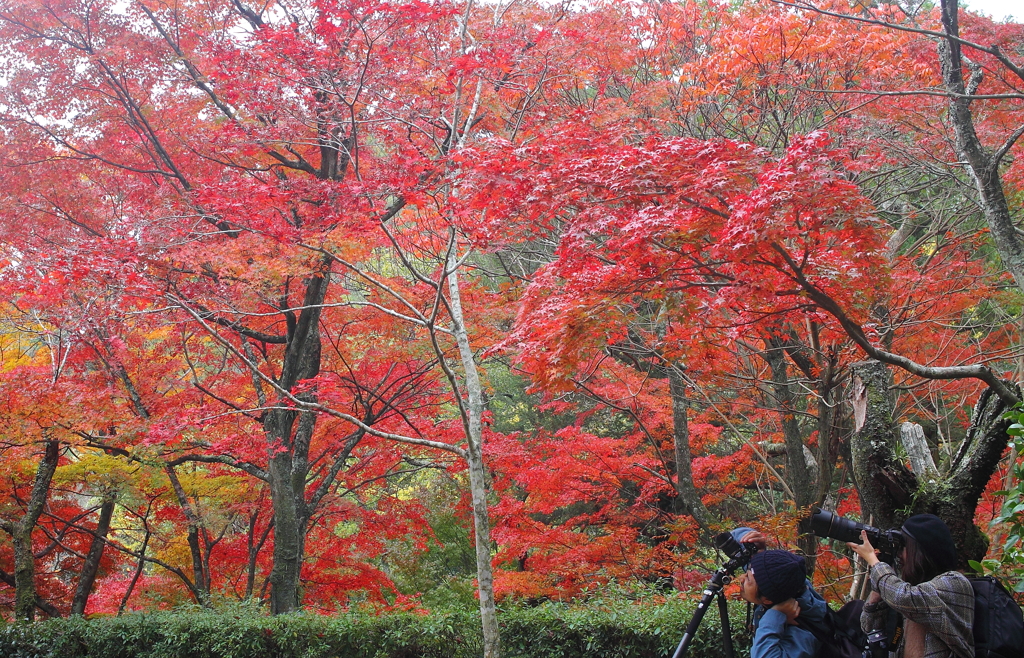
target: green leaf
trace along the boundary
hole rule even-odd
[[[968,564],[972,570],[982,575],[985,571],[985,568],[983,564],[974,560],[968,560]]]

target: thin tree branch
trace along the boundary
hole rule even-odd
[[[960,366],[945,366],[935,367],[922,365],[906,357],[882,350],[873,345],[861,326],[846,314],[834,299],[807,280],[801,268],[779,244],[773,242],[771,247],[784,259],[791,271],[786,273],[799,285],[801,289],[814,303],[837,319],[849,337],[870,357],[887,364],[899,367],[912,374],[929,379],[943,380],[973,378],[981,380],[993,389],[1003,400],[1012,405],[1020,401],[1016,394],[989,368],[981,364]]]

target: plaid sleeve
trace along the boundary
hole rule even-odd
[[[870,633],[875,630],[884,628],[889,607],[884,601],[879,601],[875,603],[865,603],[860,620],[862,629],[866,633]]]
[[[974,615],[974,598],[973,589],[966,577],[955,571],[943,573],[927,582],[914,586],[900,579],[889,564],[879,563],[872,567],[870,574],[872,583],[884,601],[906,618],[925,626],[926,630],[947,645],[954,655],[966,658],[974,656],[972,630]]]

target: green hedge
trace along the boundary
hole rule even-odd
[[[477,658],[482,655],[479,617],[475,611],[436,612],[425,616],[410,614],[342,614],[332,617],[301,614],[270,617],[248,612],[166,612],[91,619],[59,619],[29,624],[19,623],[0,626],[0,656],[11,658],[362,658]],[[694,602],[672,601],[666,604],[627,603],[596,607],[569,606],[551,603],[533,607],[505,607],[500,612],[504,658],[657,658],[671,656],[692,613]],[[717,609],[706,616],[688,655],[694,658],[723,658]],[[743,605],[734,602],[731,606],[733,630],[742,632]],[[738,656],[745,656],[747,642],[738,638]]]

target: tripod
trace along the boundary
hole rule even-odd
[[[696,633],[697,629],[709,608],[712,600],[717,597],[723,635],[723,645],[725,658],[734,658],[734,652],[728,616],[727,601],[723,593],[723,588],[731,582],[733,572],[748,563],[753,552],[743,550],[719,568],[713,575],[706,587],[696,609],[672,658],[683,658]]]

